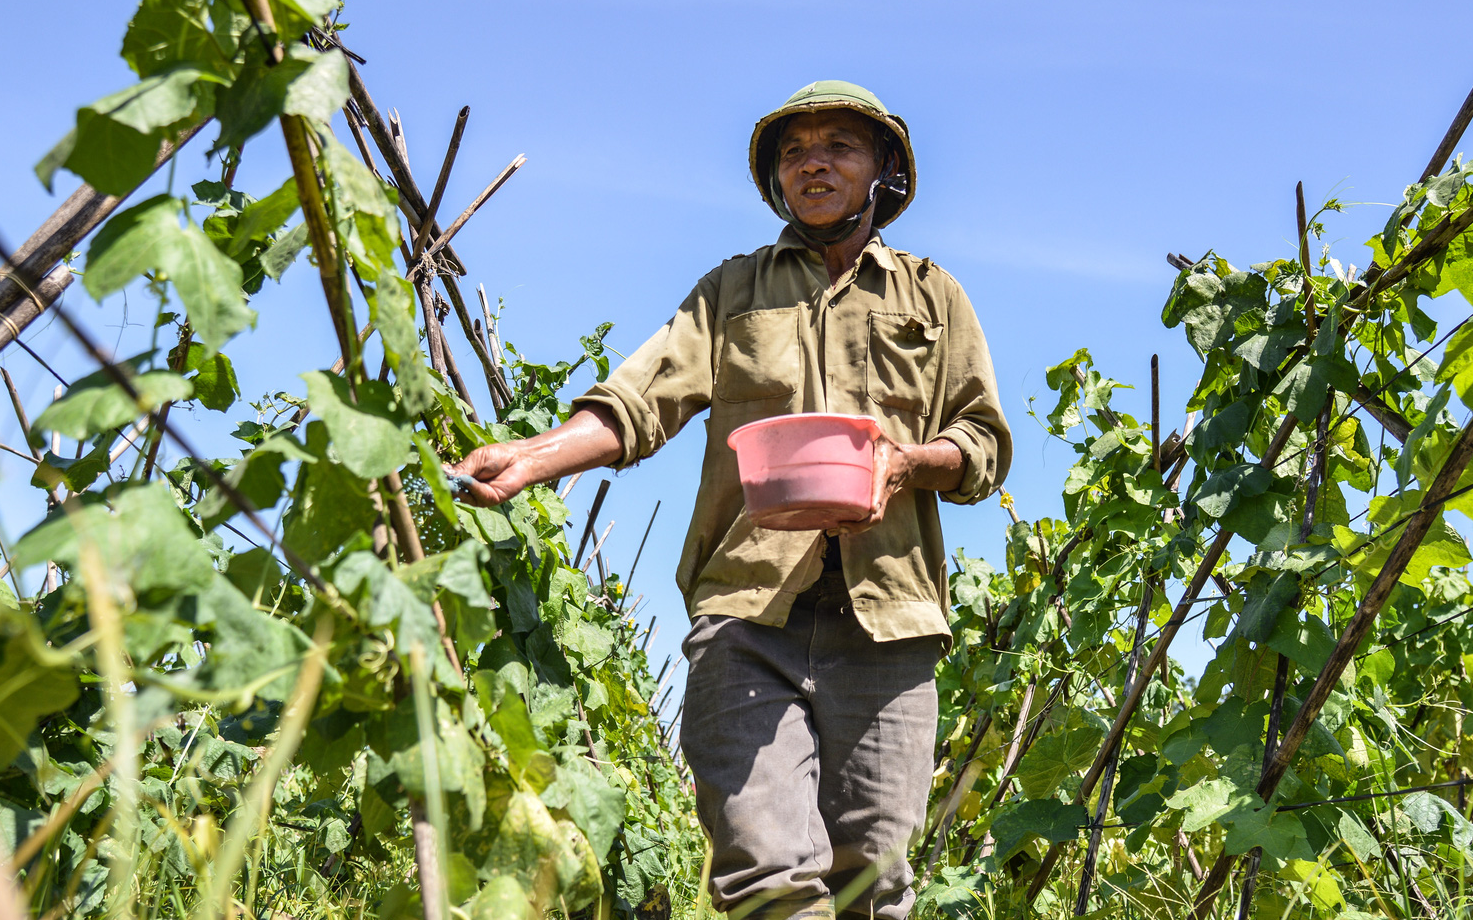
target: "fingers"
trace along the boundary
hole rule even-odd
[[[493,444],[476,448],[458,462],[448,465],[447,469],[454,475],[464,475],[483,481],[494,479],[509,463],[508,452],[505,445]]]
[[[512,496],[502,490],[476,480],[472,480],[465,486],[463,494],[457,497],[461,500],[480,507],[491,507],[501,503]]]
[[[457,463],[447,465],[446,469],[457,499],[476,506],[487,507],[505,502],[527,485],[517,473],[517,451],[511,445],[492,444],[477,448]]]

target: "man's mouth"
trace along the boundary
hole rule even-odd
[[[833,191],[833,189],[825,185],[807,185],[802,190],[802,194],[806,197],[816,197]]]

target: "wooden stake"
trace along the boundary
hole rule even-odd
[[[1473,91],[1470,91],[1458,111],[1423,172],[1419,181],[1424,182],[1441,172],[1444,166],[1452,155],[1457,144],[1473,119]]]
[[[604,479],[600,483],[588,516],[573,563],[574,567],[580,567],[584,549],[592,532],[599,512],[611,484],[610,480]]]
[[[430,234],[432,225],[459,148],[470,110],[469,106],[465,106],[460,111],[430,200],[426,211],[422,216],[420,228],[415,237],[413,248],[414,259],[418,260]]]
[[[456,219],[451,225],[425,252],[422,259],[410,271],[408,277],[412,278],[420,271],[425,259],[429,259],[446,246],[465,224],[486,202],[526,161],[525,155],[518,155],[477,197]]]
[[[1101,783],[1100,792],[1080,880],[1080,884],[1074,912],[1077,917],[1088,912],[1088,904],[1105,818],[1108,812],[1112,790],[1120,754],[1119,743],[1108,759]],[[1155,589],[1149,577],[1144,584],[1142,600],[1138,608],[1132,648],[1123,683],[1123,693],[1128,696],[1137,680],[1149,680],[1149,672],[1142,676],[1139,668],[1149,616],[1149,612]],[[1152,366],[1154,383],[1156,363],[1153,356]]]
[[[4,274],[0,274],[0,308],[10,321],[0,331],[0,349],[11,342],[26,325],[40,315],[40,310],[25,320],[11,307],[28,293],[16,280],[49,278],[60,261],[76,248],[85,237],[108,217],[126,198],[99,193],[89,185],[83,184],[11,255]],[[207,124],[207,120],[199,125],[182,132],[176,142],[162,144],[150,175],[170,159]]]
[[[624,607],[624,602],[627,598],[630,586],[652,527],[662,502],[658,499],[640,543],[624,585],[624,592],[617,612],[622,614]]]
[[[1152,458],[1153,468],[1158,474],[1162,473],[1160,427],[1160,396],[1159,359],[1158,355],[1153,354],[1150,363],[1151,382],[1152,444]]]

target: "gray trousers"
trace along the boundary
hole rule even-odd
[[[698,616],[683,646],[690,665],[680,744],[695,778],[699,816],[714,846],[710,891],[717,910],[750,909],[785,917],[804,903],[841,895],[840,910],[890,920],[903,920],[915,899],[906,851],[923,825],[932,773],[937,713],[934,673],[942,648],[941,636],[876,643],[854,619],[841,572],[829,572],[798,599],[783,629],[724,616]]]

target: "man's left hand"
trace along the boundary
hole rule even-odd
[[[941,438],[923,445],[902,445],[882,433],[874,441],[871,501],[869,515],[858,520],[842,522],[832,530],[838,533],[857,533],[869,529],[882,521],[891,498],[904,488],[921,488],[943,491],[953,490],[961,485],[965,462],[959,447],[951,441]]]

